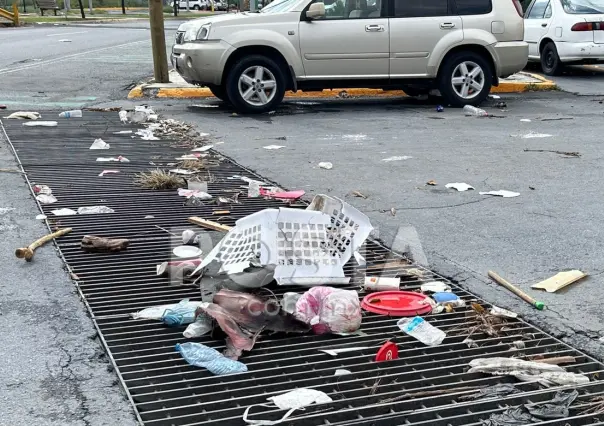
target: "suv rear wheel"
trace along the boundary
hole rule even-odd
[[[464,52],[462,51],[453,54],[446,59],[442,66],[439,81],[439,89],[442,95],[449,104],[457,107],[461,107],[467,105],[476,105],[485,100],[491,90],[493,78],[493,72],[489,63],[483,56],[477,53],[469,51]]]
[[[268,57],[261,55],[251,55],[239,59],[230,70],[226,80],[226,91],[228,98],[236,109],[246,113],[261,113],[273,110],[283,99],[285,92],[285,75],[278,63]]]

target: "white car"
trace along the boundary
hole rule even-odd
[[[556,75],[560,73],[565,65],[576,64],[591,64],[604,62],[604,0],[533,0],[527,9],[525,15],[525,27],[524,38],[529,46],[529,61],[540,61],[544,73],[548,75]]]
[[[209,10],[211,7],[211,3],[207,0],[189,0],[189,9],[194,10]],[[187,5],[187,1],[185,0],[179,0],[178,5],[179,5],[179,9],[186,9]],[[171,2],[169,6],[174,7],[174,2]]]

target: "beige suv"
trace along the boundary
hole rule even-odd
[[[190,83],[209,87],[215,96],[228,102],[241,112],[256,113],[272,110],[282,101],[286,90],[310,91],[331,88],[369,87],[390,90],[401,89],[412,96],[428,93],[432,89],[438,89],[447,103],[456,106],[479,103],[485,99],[493,85],[498,85],[499,78],[508,76],[522,69],[527,63],[528,47],[524,40],[524,23],[519,0],[324,0],[276,0],[257,13],[226,14],[187,22],[179,26],[171,58],[173,66]]]

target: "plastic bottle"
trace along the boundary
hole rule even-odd
[[[175,348],[189,364],[208,369],[212,374],[219,375],[247,372],[248,370],[246,365],[240,362],[225,357],[214,349],[198,343],[192,342],[188,342],[180,344],[176,344]]]
[[[402,331],[418,340],[426,345],[433,346],[437,346],[443,341],[446,336],[445,332],[433,326],[422,318],[417,316],[413,318],[404,318],[398,321],[397,325]]]
[[[464,106],[463,110],[466,116],[472,116],[483,117],[488,116],[488,114],[485,110],[475,107],[471,105],[467,105],[465,106]]]
[[[81,118],[82,116],[82,111],[80,110],[71,110],[69,111],[65,111],[60,113],[59,116],[61,118]]]

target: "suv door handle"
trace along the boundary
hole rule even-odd
[[[368,32],[383,32],[385,29],[386,28],[382,25],[376,24],[372,24],[370,25],[366,25],[365,27],[365,31]]]
[[[453,23],[441,23],[440,26],[441,29],[451,29],[455,27],[455,24]]]
[[[545,28],[546,26],[547,28],[547,23],[542,23],[541,26]]]

